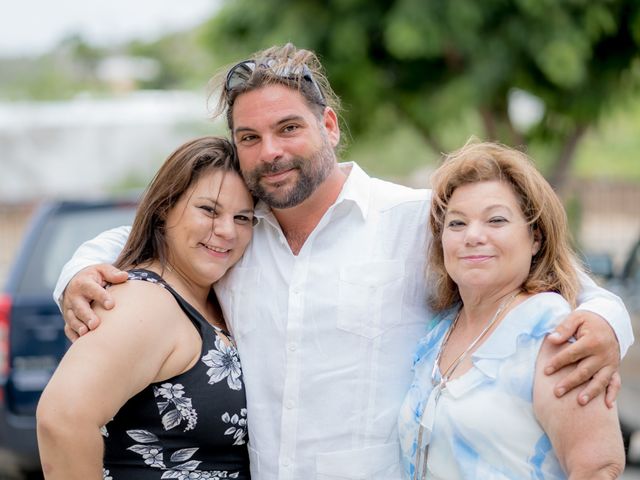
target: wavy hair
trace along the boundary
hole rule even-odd
[[[203,174],[212,170],[240,173],[239,167],[232,144],[222,137],[205,136],[188,141],[173,152],[163,164],[147,188],[138,207],[131,231],[123,250],[115,263],[116,267],[124,269],[157,259],[163,267],[168,264],[165,223],[168,212],[173,208],[183,195]]]
[[[248,58],[259,64],[242,84],[230,89],[226,88],[227,74],[239,64],[228,65],[211,79],[209,83],[209,98],[213,97],[215,93],[220,93],[213,111],[214,118],[224,114],[229,128],[233,132],[233,109],[235,101],[239,95],[270,85],[284,85],[299,92],[304,98],[310,108],[319,117],[323,114],[325,107],[331,107],[339,117],[341,107],[339,98],[333,91],[329,83],[322,65],[316,54],[312,51],[298,48],[290,43],[280,46],[275,46],[254,53]],[[293,74],[287,72],[301,72],[306,71],[311,74],[313,81],[305,81],[303,74]]]
[[[460,301],[459,290],[445,269],[442,241],[444,219],[449,201],[454,191],[462,185],[487,181],[499,181],[510,185],[518,200],[521,211],[532,231],[536,233],[540,243],[540,250],[533,256],[529,273],[522,286],[523,291],[529,293],[556,292],[562,295],[570,304],[575,305],[579,287],[576,269],[579,263],[571,245],[566,213],[560,200],[550,185],[535,167],[527,155],[522,152],[497,143],[470,141],[460,149],[445,156],[443,163],[431,176],[432,193],[430,227],[433,238],[428,251],[427,274],[431,286],[430,306],[435,310],[447,309]]]

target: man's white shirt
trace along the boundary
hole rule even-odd
[[[252,241],[243,258],[215,287],[227,321],[237,342],[246,384],[252,477],[258,480],[339,479],[401,479],[396,423],[398,411],[411,379],[411,361],[417,341],[425,333],[431,317],[426,302],[425,266],[429,191],[412,189],[368,177],[355,163],[340,164],[349,175],[340,195],[305,242],[297,256],[293,254],[276,219],[261,201],[255,209],[258,220]],[[629,318],[620,300],[582,275],[581,307],[607,318],[618,337],[623,355],[634,340]],[[72,276],[86,266],[100,262],[114,262],[130,230],[123,228],[106,233],[83,245],[64,268],[53,296],[58,299]]]

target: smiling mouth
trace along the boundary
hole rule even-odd
[[[228,253],[231,249],[227,249],[213,246],[208,246],[210,245],[203,244],[203,245],[206,249],[216,253],[224,254]]]
[[[284,179],[290,173],[295,170],[294,168],[290,168],[285,170],[279,170],[281,171],[271,173],[263,174],[263,178],[270,182],[275,183]]]
[[[472,256],[468,256],[462,257],[463,260],[472,261],[481,261],[489,259],[493,257],[489,255],[474,255]]]

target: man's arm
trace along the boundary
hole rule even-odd
[[[65,318],[65,334],[72,340],[94,328],[99,324],[99,319],[91,309],[90,303],[95,301],[101,304],[106,309],[112,308],[113,302],[104,287],[106,283],[119,283],[126,280],[126,274],[110,266],[117,258],[127,240],[131,227],[119,227],[102,233],[93,239],[80,246],[72,258],[63,268],[53,293],[54,298]]]
[[[59,277],[54,290],[53,295],[54,300],[62,311],[61,307],[64,291],[71,280],[79,271],[89,266],[105,263],[110,264],[114,263],[123,248],[131,229],[129,226],[122,226],[103,232],[94,238],[82,244],[75,252],[73,256],[64,266]]]
[[[579,277],[582,289],[578,298],[578,311],[591,312],[596,314],[605,319],[609,324],[616,336],[618,341],[620,357],[624,357],[629,348],[634,343],[634,336],[629,314],[621,299],[617,296],[609,291],[599,286],[585,273],[579,269]]]
[[[634,340],[629,314],[619,297],[596,285],[590,277],[578,269],[581,286],[581,292],[578,299],[579,307],[564,320],[549,337],[549,341],[560,346],[573,336],[576,341],[562,349],[550,359],[545,368],[545,373],[549,375],[568,365],[576,363],[578,367],[556,384],[554,391],[557,396],[561,396],[578,386],[586,384],[578,395],[578,401],[584,405],[608,388],[606,399],[608,406],[612,406],[621,384],[617,373],[621,356],[624,355]]]

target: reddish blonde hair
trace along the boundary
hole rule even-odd
[[[562,295],[570,304],[575,305],[579,286],[576,269],[578,265],[577,258],[571,247],[566,213],[560,200],[550,185],[535,167],[527,155],[522,152],[497,143],[486,142],[482,143],[471,141],[457,151],[445,156],[443,163],[431,176],[432,191],[430,227],[433,238],[429,248],[427,265],[431,291],[430,306],[436,310],[447,308],[460,301],[458,288],[445,269],[442,242],[444,219],[449,201],[454,191],[462,185],[486,181],[499,181],[510,185],[516,195],[523,215],[540,240],[540,249],[533,257],[528,277],[522,285],[522,290],[529,293],[556,292]]]

